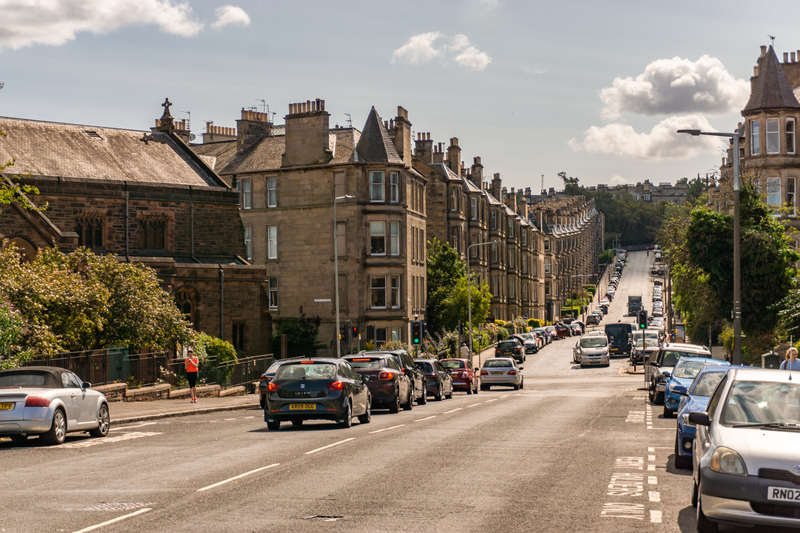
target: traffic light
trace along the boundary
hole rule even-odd
[[[349,330],[346,326],[342,326],[344,327],[341,327],[340,336],[340,340],[342,343],[346,343],[349,341],[348,336]]]
[[[646,329],[647,325],[647,317],[648,315],[647,310],[641,308],[638,312],[638,324],[640,329]]]
[[[357,339],[358,337],[358,327],[355,325],[354,324],[351,328],[352,336],[353,339]]]
[[[422,341],[423,334],[423,330],[422,321],[414,321],[411,323],[412,327],[412,345],[421,345]]]

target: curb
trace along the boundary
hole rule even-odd
[[[251,404],[245,404],[233,406],[221,407],[216,407],[173,412],[116,419],[111,421],[111,425],[133,423],[177,417],[182,417],[200,414],[204,414],[216,412],[239,410],[254,408],[260,409],[258,402]]]

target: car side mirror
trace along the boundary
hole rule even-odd
[[[82,382],[82,389],[85,390],[89,388],[91,388],[92,384],[89,382]]]
[[[708,413],[704,412],[691,412],[689,415],[689,421],[697,425],[708,426],[710,425],[710,419]]]
[[[404,375],[408,375],[408,368],[403,368],[403,373]]]
[[[360,378],[363,383],[367,383],[370,379],[371,378],[367,375],[360,375]]]
[[[522,366],[518,366],[519,371],[520,370],[524,370],[524,367]]]

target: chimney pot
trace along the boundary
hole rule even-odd
[[[791,52],[790,55],[790,59],[791,63],[795,63],[796,61],[796,57],[795,52]]]
[[[783,54],[783,61],[784,63],[788,63],[788,54],[789,53],[785,52]]]
[[[761,57],[763,57],[766,55],[767,47],[766,45],[761,45],[760,50],[761,48]]]

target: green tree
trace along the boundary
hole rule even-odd
[[[236,350],[232,344],[221,339],[202,333],[198,333],[194,340],[194,351],[200,361],[200,378],[207,382],[212,381],[222,385],[226,384],[233,373],[235,367],[226,364],[238,360]]]
[[[319,341],[318,336],[321,320],[320,316],[307,317],[300,306],[298,317],[289,317],[281,319],[276,326],[276,334],[272,340],[273,352],[280,358],[304,357],[311,357],[317,355],[318,351],[324,347]],[[287,354],[280,354],[280,348],[281,344],[280,339],[283,334],[287,334]]]
[[[436,238],[428,242],[427,255],[427,301],[426,314],[428,331],[435,333],[446,329],[451,330],[455,328],[459,321],[452,313],[452,308],[448,308],[447,298],[451,298],[459,280],[466,277],[466,264],[458,258],[458,253],[447,243],[443,243]]]
[[[488,286],[485,282],[479,285],[474,279],[471,285],[471,294],[468,294],[468,282],[465,275],[457,280],[449,295],[443,301],[442,308],[444,317],[443,321],[446,325],[446,329],[452,329],[457,326],[459,322],[466,326],[469,322],[468,303],[471,297],[472,311],[472,321],[473,327],[484,323],[488,315],[492,297]]]
[[[684,179],[688,185],[686,202],[692,205],[700,205],[699,200],[703,197],[707,196],[708,180],[698,177],[691,180]]]
[[[584,189],[579,186],[579,177],[568,177],[566,172],[563,171],[558,173],[558,175],[562,180],[564,184],[564,194],[570,196],[581,195],[585,193]]]
[[[25,322],[21,315],[8,304],[4,302],[0,302],[0,370],[13,367],[19,366],[29,359],[32,354],[30,350],[26,350],[22,348],[26,326]]]

